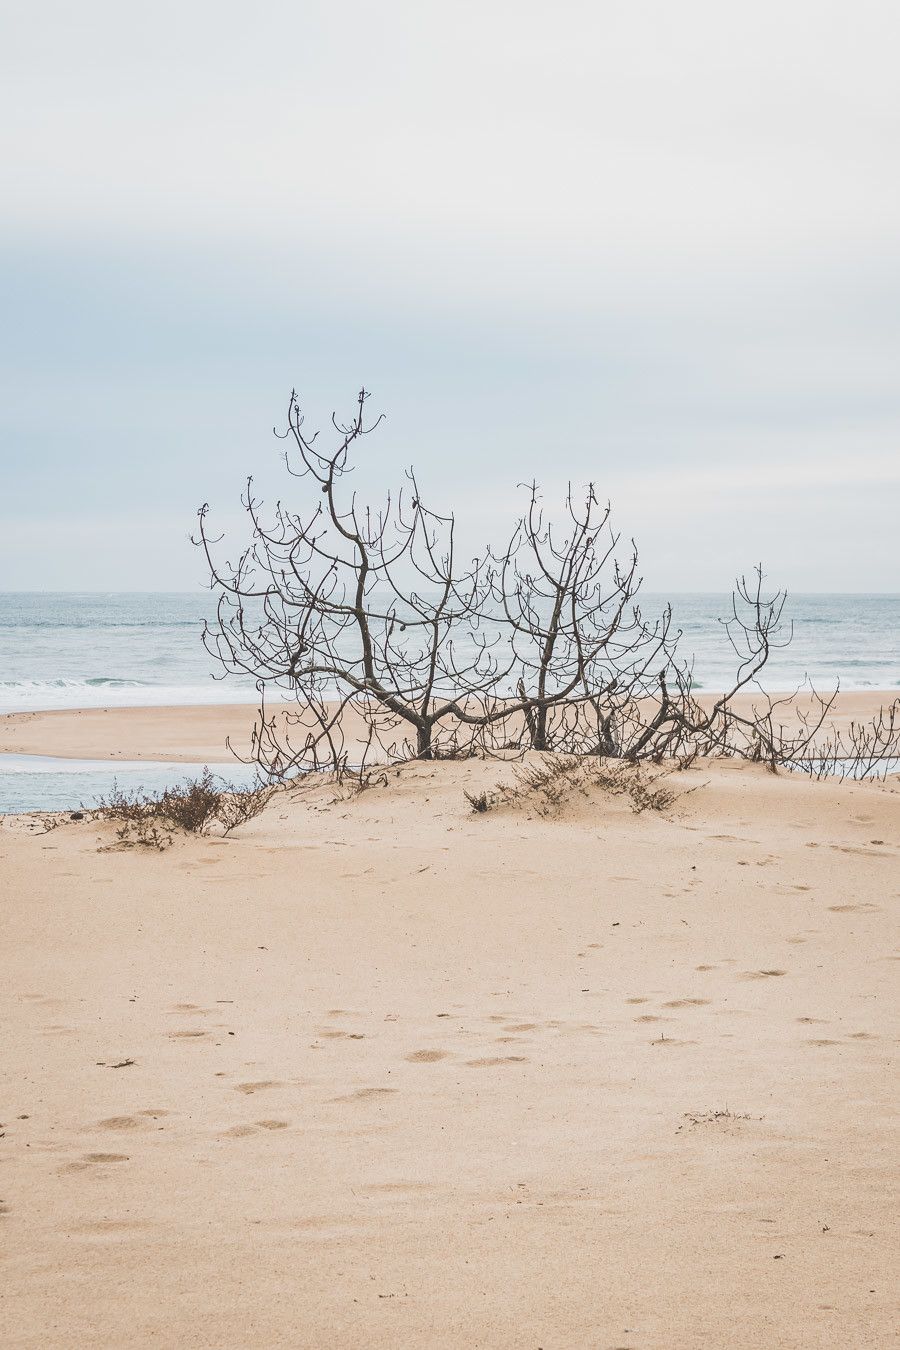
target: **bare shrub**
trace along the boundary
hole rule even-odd
[[[889,707],[880,709],[878,714],[867,723],[852,721],[845,730],[832,730],[809,747],[808,752],[791,763],[790,767],[819,780],[829,778],[864,780],[885,778],[888,774],[900,772],[900,699],[896,699]]]
[[[456,553],[454,516],[435,513],[425,505],[412,469],[405,488],[375,509],[362,505],[345,481],[352,470],[351,450],[381,422],[365,423],[366,390],[360,390],[355,417],[345,424],[333,418],[337,439],[332,449],[318,449],[317,436],[307,434],[295,394],[291,398],[285,436],[292,443],[286,461],[290,473],[313,489],[303,514],[278,504],[265,516],[249,481],[243,503],[252,525],[253,541],[234,564],[216,562],[207,528],[207,506],[199,514],[199,536],[219,598],[216,624],[205,629],[205,643],[227,672],[251,673],[259,683],[262,702],[250,758],[276,773],[324,768],[341,773],[379,757],[392,761],[454,755],[495,712],[494,699],[503,673],[487,638],[478,636],[462,650],[453,641],[458,631],[485,609],[491,589],[487,556],[461,564]],[[266,686],[294,691],[300,709],[280,721],[266,713]],[[348,747],[346,719],[357,713],[362,734],[359,748]]]
[[[464,795],[474,813],[486,813],[503,800],[500,793],[483,790],[474,794],[464,790]]]
[[[388,785],[389,779],[383,768],[364,766],[358,769],[346,769],[335,777],[337,789],[337,794],[333,799],[334,803],[356,798],[375,787],[384,787]]]
[[[95,816],[118,823],[117,838],[123,844],[165,850],[172,842],[176,831],[205,835],[215,823],[223,835],[259,815],[277,789],[275,785],[258,783],[249,788],[242,788],[214,776],[207,767],[201,775],[155,795],[138,788],[129,792],[115,784],[108,797],[98,799]]]
[[[766,591],[761,568],[737,581],[722,632],[734,658],[734,673],[721,694],[702,700],[668,605],[655,618],[642,612],[635,544],[624,546],[592,484],[580,495],[569,488],[560,522],[546,516],[536,483],[528,484],[526,505],[502,548],[486,547],[472,559],[460,560],[454,516],[427,508],[412,469],[403,490],[370,507],[348,485],[358,453],[382,419],[366,420],[367,391],[361,389],[352,419],[331,418],[336,439],[327,448],[306,430],[297,397],[292,393],[287,416],[287,471],[300,482],[299,510],[278,502],[266,512],[249,479],[243,500],[251,540],[234,561],[222,560],[208,525],[209,507],[200,507],[198,537],[218,599],[216,620],[204,629],[204,640],[226,674],[252,675],[260,692],[260,711],[246,759],[273,775],[324,769],[341,776],[376,763],[536,751],[686,767],[698,757],[731,757],[809,772],[883,776],[900,754],[900,711],[837,739],[826,730],[837,692],[822,695],[804,685],[787,696],[767,693],[760,680],[773,652],[792,641],[784,590]],[[292,700],[277,715],[271,711],[273,691]]]
[[[219,807],[223,797],[224,783],[221,788],[207,767],[198,779],[186,781],[182,784],[165,790],[159,799],[158,810],[159,817],[188,833],[202,833],[212,820],[217,819]]]

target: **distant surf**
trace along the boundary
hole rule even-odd
[[[203,684],[159,684],[116,678],[96,678],[87,680],[11,681],[0,680],[0,714],[26,711],[123,706],[175,706],[232,703],[256,703],[259,695],[253,685],[226,684],[209,679]]]
[[[201,642],[202,621],[213,614],[212,596],[204,593],[0,593],[0,712],[35,711],[45,709],[255,703],[259,695],[251,676],[215,678],[216,664]],[[808,674],[818,689],[829,690],[839,683],[844,690],[900,689],[900,595],[798,595],[790,597],[785,611],[794,623],[794,640],[787,649],[774,651],[763,681],[768,689],[796,688]],[[715,691],[730,685],[737,663],[720,620],[730,612],[730,597],[721,593],[671,596],[675,624],[683,630],[681,655],[693,656],[696,688]],[[666,596],[641,594],[641,609],[647,617],[661,612]]]

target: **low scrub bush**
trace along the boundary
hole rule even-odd
[[[260,814],[276,790],[276,785],[258,783],[246,789],[217,777],[207,767],[198,778],[190,779],[157,795],[146,793],[141,787],[129,792],[115,785],[108,797],[98,799],[96,817],[117,823],[117,837],[121,843],[163,850],[170,845],[176,832],[205,835],[213,830],[224,835]]]

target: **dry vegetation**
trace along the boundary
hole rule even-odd
[[[691,657],[684,656],[670,606],[650,615],[641,610],[637,551],[612,528],[610,510],[590,483],[580,495],[570,487],[557,520],[549,519],[536,483],[527,484],[524,504],[502,541],[461,557],[454,517],[426,507],[412,469],[405,488],[370,506],[353,487],[355,459],[382,418],[366,419],[367,393],[361,390],[354,416],[344,423],[332,417],[336,440],[328,447],[306,430],[298,399],[291,395],[286,426],[286,464],[299,489],[296,509],[280,501],[266,511],[249,481],[244,499],[250,543],[222,558],[204,504],[199,513],[199,538],[218,600],[216,617],[203,638],[225,672],[252,676],[261,692],[260,714],[246,758],[272,777],[323,769],[341,775],[383,763],[529,750],[611,761],[657,764],[697,756],[736,757],[822,776],[836,772],[854,777],[883,776],[900,754],[900,700],[874,724],[857,726],[843,737],[828,734],[836,692],[769,695],[760,680],[772,654],[792,641],[783,591],[766,591],[761,569],[738,579],[721,629],[734,665],[726,689],[706,704],[698,698]],[[277,717],[268,710],[267,695],[273,690],[292,694],[297,709]]]
[[[546,817],[555,815],[576,796],[587,796],[591,788],[598,788],[609,795],[626,797],[636,815],[646,810],[661,811],[673,804],[678,794],[668,785],[659,783],[662,773],[650,776],[641,765],[622,761],[570,756],[548,755],[536,763],[523,764],[516,769],[512,783],[498,785],[494,790],[465,795],[474,813],[483,813],[501,806],[525,806]]]
[[[157,795],[146,793],[141,787],[129,792],[115,786],[108,797],[99,799],[95,814],[96,818],[115,822],[117,838],[121,844],[164,850],[172,843],[176,833],[205,835],[214,831],[223,836],[260,814],[277,789],[275,785],[258,783],[249,788],[242,788],[216,777],[206,768],[198,778],[188,780]]]

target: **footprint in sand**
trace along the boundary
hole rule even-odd
[[[405,1056],[406,1061],[413,1063],[431,1063],[439,1061],[448,1057],[448,1052],[434,1049],[423,1049],[411,1053]]]
[[[365,1039],[364,1033],[351,1033],[343,1030],[331,1028],[317,1031],[316,1035],[322,1038],[337,1039],[345,1039],[360,1040]]]
[[[259,1080],[261,1081],[249,1082],[236,1085],[234,1089],[246,1095],[250,1095],[259,1091],[275,1087],[282,1086],[277,1080]]]
[[[193,1039],[198,1039],[207,1037],[207,1032],[197,1029],[186,1029],[167,1033],[170,1039],[184,1040]]]
[[[681,998],[683,999],[672,1000],[663,1004],[664,1007],[671,1008],[679,1008],[693,1006],[704,1006],[710,1004],[711,1000],[703,998]]]
[[[389,1096],[396,1093],[397,1089],[385,1087],[369,1087],[359,1089],[348,1095],[331,1099],[336,1102],[346,1102],[375,1099]]]
[[[117,1153],[103,1152],[98,1152],[94,1153],[89,1153],[84,1155],[84,1161],[88,1163],[97,1164],[103,1164],[124,1162],[129,1160],[129,1156]]]
[[[824,1039],[818,1038],[816,1039],[807,1039],[805,1044],[818,1047],[824,1047],[841,1045],[839,1041],[831,1039]]]
[[[507,1065],[507,1064],[528,1062],[527,1057],[523,1056],[509,1055],[511,1056],[493,1057],[487,1057],[466,1061],[467,1067],[487,1067]]]
[[[821,1019],[807,1016],[803,1016],[796,1019],[798,1023],[805,1024],[826,1024],[825,1019]]]
[[[67,1233],[85,1237],[114,1237],[118,1235],[136,1232],[144,1232],[154,1227],[151,1223],[138,1220],[133,1221],[125,1220],[97,1220],[66,1227]]]
[[[638,1016],[633,1019],[636,1023],[654,1023],[671,1021],[673,1019],[650,1014],[644,1014]]]
[[[876,913],[881,912],[880,906],[867,902],[856,904],[848,904],[828,906],[829,912],[844,913]]]
[[[746,980],[761,980],[776,977],[785,976],[787,973],[784,969],[762,969],[755,971],[742,973],[740,978]]]
[[[290,1122],[276,1119],[257,1120],[252,1124],[242,1124],[236,1125],[224,1131],[224,1137],[235,1138],[244,1138],[256,1135],[259,1129],[270,1131],[276,1131],[288,1128]]]
[[[119,1131],[146,1128],[148,1123],[133,1116],[113,1116],[97,1122],[97,1128],[113,1130]]]

